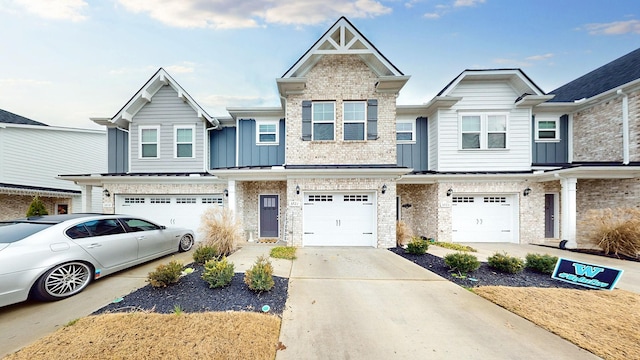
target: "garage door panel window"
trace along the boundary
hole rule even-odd
[[[178,197],[180,198],[176,198],[176,203],[179,204],[195,204],[197,203],[197,199],[195,197],[193,198],[187,197],[189,198],[183,197]]]
[[[333,196],[331,195],[308,195],[308,201],[311,202],[332,202],[333,200]]]
[[[141,197],[125,197],[124,200],[124,204],[144,204],[145,202],[145,198]]]
[[[171,203],[171,199],[169,198],[150,198],[150,203],[153,204],[169,204]]]

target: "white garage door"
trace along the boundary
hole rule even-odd
[[[308,193],[304,195],[303,216],[303,246],[376,246],[376,216],[375,193]]]
[[[516,227],[518,223],[518,208],[515,195],[474,195],[472,196],[453,196],[452,201],[452,228],[453,232],[452,237],[453,242],[518,242],[518,232]]]
[[[199,238],[198,234],[201,220],[201,216],[206,209],[212,206],[220,207],[223,206],[223,199],[221,194],[211,195],[147,195],[131,194],[129,195],[116,195],[115,199],[116,203],[116,213],[143,217],[166,226],[176,226],[188,228],[194,231],[197,241]]]

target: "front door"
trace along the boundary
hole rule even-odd
[[[260,208],[259,212],[260,221],[259,238],[278,238],[279,223],[278,220],[279,214],[278,195],[259,195]]]
[[[545,194],[545,238],[555,238],[555,194]]]

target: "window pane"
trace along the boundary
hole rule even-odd
[[[275,142],[276,140],[276,135],[274,134],[260,134],[259,137],[259,142]]]
[[[313,140],[334,140],[334,126],[331,122],[331,124],[314,124],[313,127]]]
[[[506,148],[506,134],[502,133],[492,133],[488,134],[488,148]]]
[[[192,129],[177,129],[177,142],[192,142]]]
[[[259,127],[259,132],[264,133],[275,133],[276,131],[276,125],[274,124],[260,124]]]
[[[360,102],[345,102],[344,105],[344,112],[343,116],[345,121],[351,121],[355,120],[364,121],[365,119],[365,108],[364,103]]]
[[[492,132],[493,131],[506,131],[506,117],[503,115],[489,115],[487,119],[488,123],[488,131]]]
[[[334,103],[313,103],[313,121],[334,121]]]
[[[554,131],[539,131],[539,139],[555,139],[556,137],[556,132]]]
[[[413,124],[409,122],[400,122],[396,123],[396,131],[398,131],[411,132],[413,129]]]
[[[556,129],[556,122],[554,121],[541,121],[539,122],[538,123],[538,128],[541,129]]]
[[[476,133],[465,133],[467,134],[462,134],[462,148],[465,149],[479,149],[480,147],[480,135]]]
[[[192,157],[192,145],[190,144],[177,144],[177,157]]]
[[[462,119],[462,131],[478,131],[478,133],[481,129],[481,121],[480,116],[463,116]]]
[[[364,140],[364,123],[345,123],[344,126],[344,140]]]
[[[157,129],[143,129],[141,130],[142,136],[142,142],[157,142]]]
[[[399,141],[412,141],[412,133],[408,132],[397,132],[396,135],[396,140]]]
[[[143,144],[142,147],[142,157],[157,157],[157,145],[155,144]]]

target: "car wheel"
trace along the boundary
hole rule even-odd
[[[194,241],[193,237],[188,234],[184,234],[180,240],[179,247],[179,252],[184,252],[188,251],[193,247]]]
[[[60,300],[76,294],[83,290],[90,282],[92,278],[92,270],[90,266],[81,262],[70,262],[54,267],[37,280],[34,290],[34,294],[39,300],[50,301]]]

